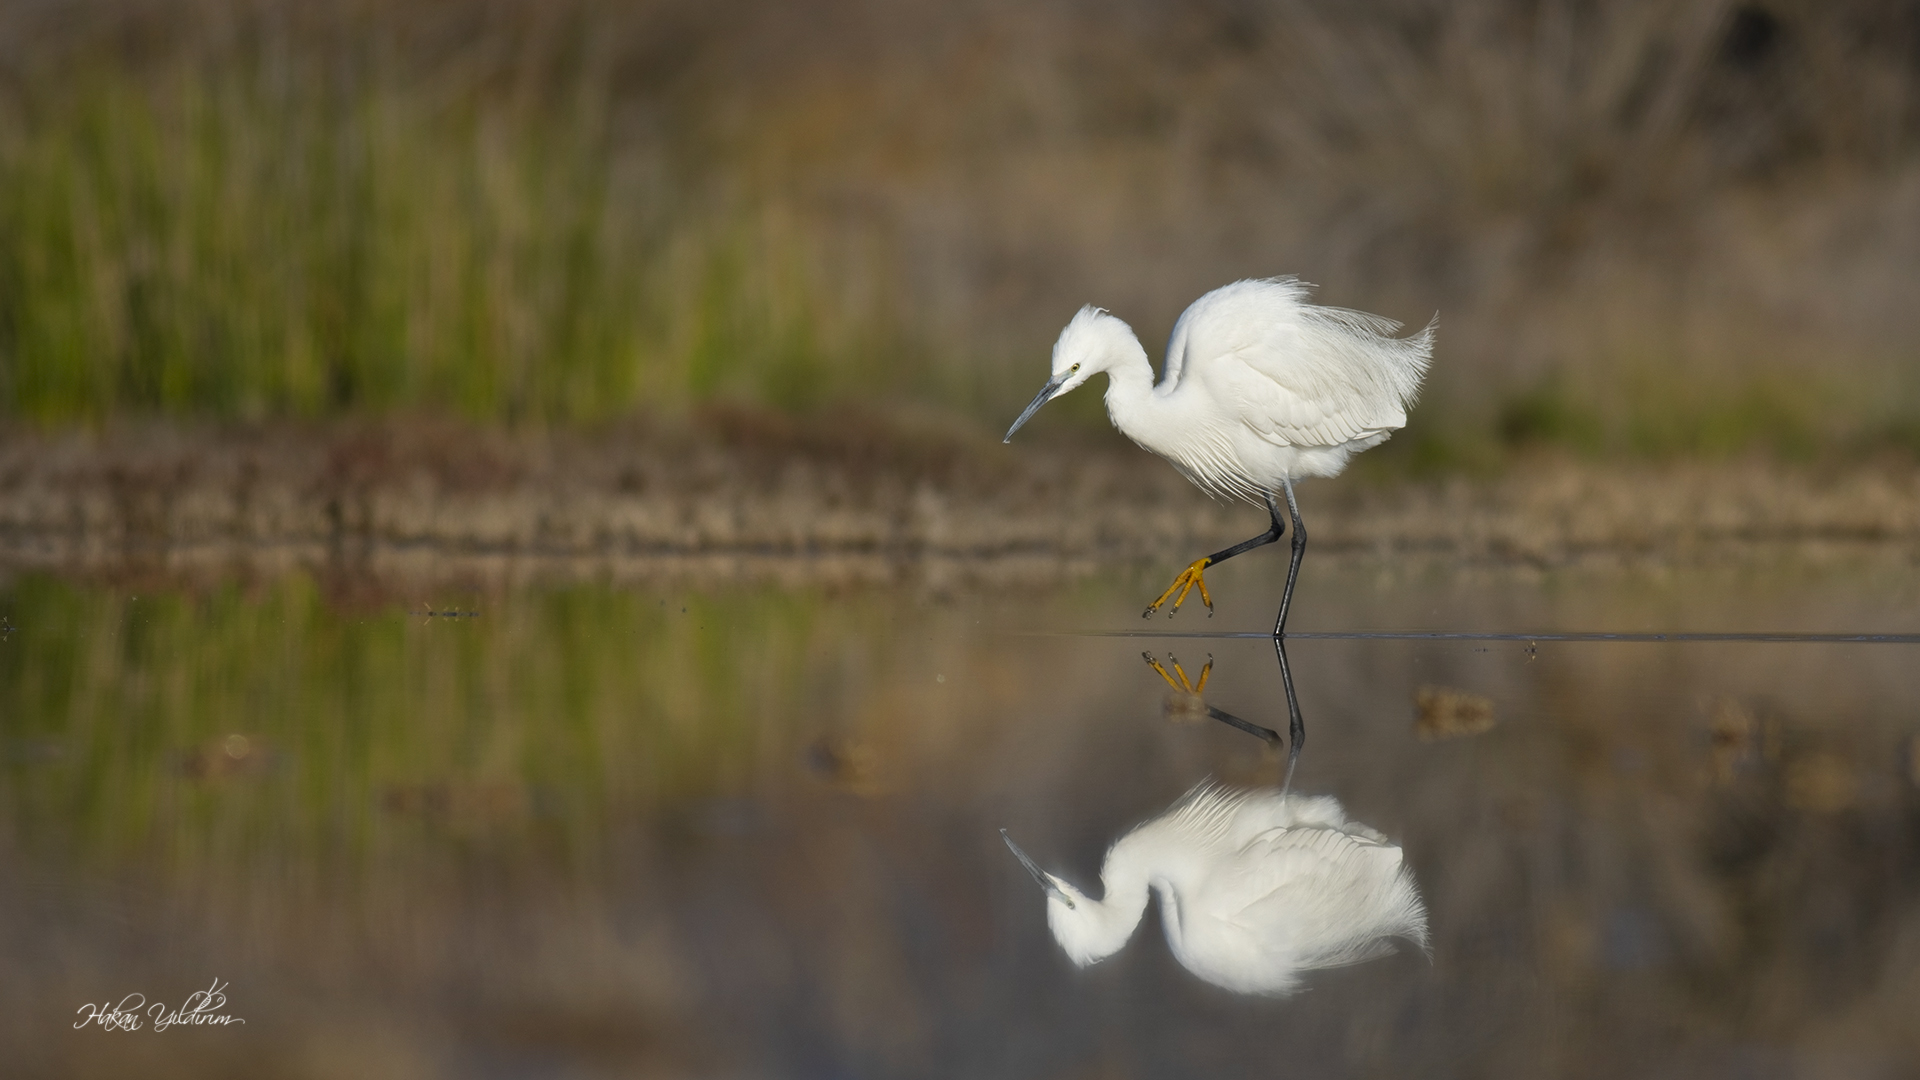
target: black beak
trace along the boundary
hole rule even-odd
[[[1011,426],[1003,439],[1003,444],[1009,442],[1013,434],[1030,419],[1032,415],[1052,397],[1066,380],[1065,373],[1052,377]]]
[[[1034,878],[1046,891],[1050,897],[1062,900],[1070,909],[1075,907],[1072,898],[1063,891],[1050,875],[1041,870],[1033,860],[1012,841],[1006,830],[1002,829],[1001,834],[1007,846]]]

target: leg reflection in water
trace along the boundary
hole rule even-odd
[[[1284,645],[1284,636],[1276,631],[1273,641],[1282,678],[1289,716],[1289,745],[1286,775],[1282,790],[1290,789],[1291,780],[1304,742],[1305,730],[1304,721],[1297,700]]]
[[[1169,684],[1171,690],[1165,703],[1166,717],[1176,723],[1191,723],[1210,718],[1254,736],[1275,747],[1281,743],[1281,736],[1271,729],[1249,722],[1206,703],[1203,697],[1205,685],[1213,667],[1213,660],[1210,654],[1197,681],[1191,681],[1177,659],[1169,654],[1168,661],[1172,674],[1150,654],[1143,652],[1141,657]]]
[[[1270,746],[1280,746],[1281,736],[1271,729],[1253,723],[1206,703],[1202,696],[1214,662],[1210,654],[1197,680],[1191,680],[1177,659],[1170,654],[1165,667],[1151,654],[1143,652],[1142,657],[1171,688],[1165,707],[1168,717],[1178,723],[1192,723],[1204,718],[1211,718],[1261,739]],[[1282,637],[1276,636],[1273,640],[1283,684],[1289,719],[1288,758],[1283,791],[1288,789],[1305,739],[1304,721],[1299,706]]]

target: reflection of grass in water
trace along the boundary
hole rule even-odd
[[[233,587],[201,596],[125,596],[117,591],[28,578],[11,590],[16,622],[34,627],[0,650],[0,714],[6,717],[8,816],[23,843],[114,862],[143,855],[186,869],[204,865],[351,863],[377,852],[398,858],[419,847],[418,832],[556,845],[578,853],[606,824],[608,806],[644,807],[760,789],[794,763],[807,736],[796,721],[838,710],[840,651],[817,657],[827,622],[861,618],[860,605],[824,607],[807,598],[758,591],[663,603],[639,594],[586,589],[519,595],[470,620],[424,620],[391,610],[361,615],[337,610],[307,580],[293,579],[252,595]],[[886,641],[876,633],[863,649],[884,653]]]
[[[724,1063],[795,1060],[794,1036],[852,1048],[886,1073],[938,1072],[967,1031],[1044,1013],[1062,970],[1035,893],[993,834],[1012,814],[1052,826],[1054,859],[1086,868],[1107,840],[1215,764],[1252,753],[1216,727],[1170,731],[1152,715],[1162,686],[1132,649],[1055,649],[1034,638],[915,654],[911,642],[960,620],[886,600],[722,594],[686,603],[581,588],[471,603],[457,596],[415,597],[484,614],[450,622],[331,608],[308,583],[156,599],[29,578],[0,591],[15,633],[0,651],[0,845],[76,851],[107,873],[29,872],[0,897],[73,897],[72,912],[30,907],[10,959],[24,992],[65,1007],[106,985],[187,986],[212,966],[234,978],[236,1010],[276,1046],[341,1045],[363,1056],[328,1072],[416,1071],[458,1046],[572,1062],[682,1075],[724,1070],[655,1062],[682,1041],[738,1052]],[[1611,1064],[1625,1030],[1668,1057],[1673,1033],[1723,1032],[1726,1045],[1802,1046],[1840,1029],[1910,1052],[1911,931],[1916,796],[1886,748],[1908,746],[1910,672],[1884,651],[1543,646],[1538,657],[1427,644],[1323,644],[1298,676],[1309,698],[1312,771],[1406,847],[1437,915],[1439,963],[1373,967],[1374,983],[1326,983],[1331,1046],[1352,1029],[1355,1000],[1383,1025],[1426,1017],[1406,1046],[1479,1060],[1488,1043],[1452,1016],[1419,1006],[1438,991],[1507,1010],[1526,1039],[1492,1033],[1517,1075],[1546,1074],[1571,1051]],[[1317,578],[1358,624],[1396,625],[1437,610],[1462,623],[1780,625],[1840,603],[1885,613],[1913,588],[1897,567],[1880,580],[1722,570],[1695,589],[1664,573],[1433,578],[1325,566]],[[686,838],[682,815],[623,814],[645,803],[777,788],[801,716],[838,713],[846,680],[884,686],[859,712],[902,718],[893,730],[939,731],[940,714],[900,688],[943,671],[1002,687],[961,701],[918,774],[932,789],[882,804],[774,796],[778,827],[744,841]],[[1412,692],[1427,678],[1489,695],[1509,723],[1464,743],[1418,744],[1407,735]],[[1113,1019],[1119,1052],[1145,1061],[1223,1013],[1216,998],[1168,1018],[1185,982]],[[1219,704],[1279,716],[1271,654],[1256,642],[1220,655]],[[243,724],[278,756],[268,768],[194,780],[177,766]],[[1267,1009],[1217,1040],[1259,1063]],[[551,872],[599,853],[621,863],[612,882]],[[1075,599],[1130,620],[1107,587],[1085,582]],[[966,986],[1016,987],[968,1014]],[[54,1075],[141,1075],[125,1067],[30,1069]],[[266,1054],[235,1074],[270,1074],[283,1055]],[[143,856],[186,873],[143,876]],[[1611,1071],[1644,1071],[1644,1052]],[[1122,981],[1164,981],[1136,967]]]

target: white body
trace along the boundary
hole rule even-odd
[[[1236,992],[1277,995],[1297,990],[1301,971],[1354,964],[1392,951],[1391,937],[1405,938],[1424,948],[1427,942],[1426,913],[1399,847],[1365,825],[1347,821],[1336,799],[1283,794],[1280,790],[1234,791],[1203,783],[1159,817],[1142,824],[1112,846],[1101,873],[1105,896],[1097,901],[1049,874],[1048,923],[1057,941],[1077,964],[1090,965],[1120,949],[1143,917],[1149,888],[1158,894],[1167,940],[1177,960],[1201,979]]]
[[[1306,304],[1306,285],[1292,278],[1239,281],[1208,293],[1192,304],[1176,322],[1158,385],[1145,350],[1127,324],[1095,307],[1084,307],[1062,332],[1053,350],[1053,380],[1027,413],[1103,371],[1111,377],[1105,400],[1114,426],[1142,447],[1168,460],[1209,493],[1261,504],[1287,480],[1338,475],[1352,454],[1376,445],[1403,426],[1431,357],[1434,326],[1405,339],[1392,337],[1399,323],[1362,313]]]

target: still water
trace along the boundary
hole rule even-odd
[[[1046,591],[583,586],[400,598],[306,577],[204,590],[18,578],[0,584],[0,1046],[10,1075],[326,1077],[715,1076],[1912,1076],[1920,1065],[1920,645],[1306,639],[1287,647],[1308,736],[1290,795],[1328,802],[1403,866],[1424,910],[1426,950],[1401,933],[1357,964],[1301,972],[1291,993],[1239,995],[1192,974],[1170,948],[1156,907],[1110,958],[1079,969],[1049,933],[1047,894],[1002,842],[1002,828],[1046,871],[1096,897],[1106,847],[1207,779],[1245,790],[1281,784],[1286,751],[1209,716],[1206,708],[1285,734],[1288,716],[1273,648],[1261,639],[1102,637],[1111,630],[1232,631],[1266,626],[1283,561],[1217,570],[1219,611],[1142,624],[1138,610],[1165,582],[1130,570]],[[1470,571],[1310,559],[1289,624],[1294,629],[1920,632],[1920,574],[1904,561],[1835,559],[1678,570]],[[171,1009],[214,987],[234,1024],[126,1031],[75,1022],[137,995]]]

